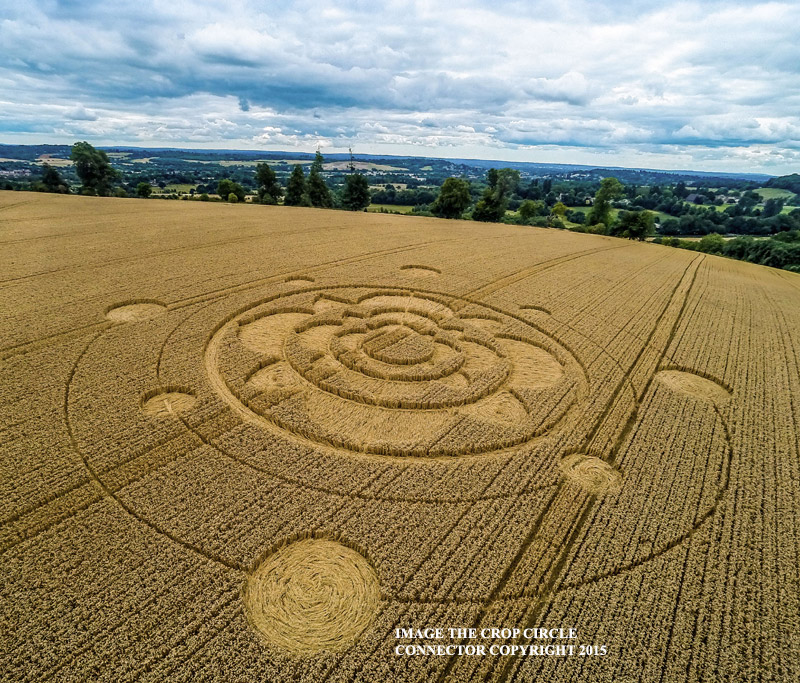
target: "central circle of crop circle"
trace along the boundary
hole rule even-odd
[[[361,287],[320,289],[284,295],[240,313],[216,332],[206,351],[211,380],[221,394],[251,421],[268,428],[274,427],[319,444],[374,455],[428,457],[471,455],[503,449],[544,434],[568,412],[582,385],[580,366],[560,344],[525,321],[453,296]]]
[[[412,365],[430,360],[433,355],[435,348],[434,342],[431,336],[419,334],[412,329],[401,325],[387,325],[366,336],[362,343],[362,347],[367,355],[377,360],[394,365]]]
[[[461,370],[466,358],[456,336],[440,331],[436,322],[421,317],[417,320],[402,322],[406,316],[391,312],[385,312],[366,321],[348,322],[331,339],[329,348],[334,357],[343,365],[356,373],[381,381],[420,382],[442,379]],[[425,398],[410,396],[407,405],[396,407],[435,407],[425,404]],[[350,382],[350,388],[362,403],[374,403],[374,398],[360,391]],[[301,368],[302,363],[295,361],[290,350],[289,359],[295,367]],[[413,393],[415,389],[406,383],[405,390]],[[323,381],[320,388],[331,390]],[[456,402],[464,402],[463,397],[458,397]],[[335,394],[339,389],[333,388]]]

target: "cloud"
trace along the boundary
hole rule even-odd
[[[77,121],[94,121],[98,120],[98,115],[95,113],[88,110],[81,105],[79,105],[64,112],[64,117],[67,119]]]
[[[386,2],[377,16],[374,3],[354,2],[331,5],[304,0],[263,4],[248,0],[218,5],[196,1],[115,3],[46,1],[32,5],[0,4],[0,126],[5,140],[38,138],[68,142],[77,135],[102,143],[314,148],[318,144],[383,152],[488,155],[538,160],[537,153],[562,151],[564,163],[594,157],[646,160],[724,170],[791,169],[800,127],[800,47],[795,34],[800,8],[795,2],[671,2],[640,0],[624,4],[583,0],[541,0],[531,3],[466,1],[456,6],[423,2]]]
[[[523,88],[524,94],[536,100],[562,102],[577,105],[590,103],[593,97],[598,91],[587,79],[582,73],[571,71],[555,79],[542,78],[533,78]]]

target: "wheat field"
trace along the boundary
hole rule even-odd
[[[530,227],[293,208],[93,198],[0,192],[0,374],[2,679],[18,681],[596,681],[601,682],[796,681],[800,672],[800,275],[656,245]],[[397,637],[397,628],[575,628],[580,644],[608,646],[603,656],[406,656],[395,648],[437,642]],[[496,633],[483,644],[532,644]]]

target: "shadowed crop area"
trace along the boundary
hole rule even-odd
[[[800,321],[800,275],[664,246],[545,228],[288,207],[166,202],[0,192],[0,593],[2,670],[9,680],[51,681],[642,681],[791,681],[800,677]],[[451,628],[576,629],[581,644],[608,646],[603,656],[401,656],[398,644],[469,645],[468,639],[422,641],[397,638],[398,629]],[[520,636],[515,645],[557,643]]]

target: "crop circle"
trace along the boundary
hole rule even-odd
[[[617,491],[621,486],[622,477],[619,471],[605,461],[597,457],[581,453],[573,453],[563,458],[560,463],[561,470],[570,482],[576,484],[591,494],[599,494]]]
[[[167,309],[165,305],[159,302],[149,301],[138,301],[118,304],[109,308],[105,314],[107,319],[117,323],[141,321],[157,317],[165,313]]]
[[[454,298],[430,293],[354,288],[354,292],[323,289],[285,295],[241,313],[215,332],[207,349],[207,368],[214,386],[227,401],[252,420],[315,442],[357,452],[391,456],[440,457],[487,453],[523,443],[545,433],[567,413],[584,386],[580,366],[559,343],[525,322],[475,304],[453,306]],[[252,358],[249,369],[242,357]]]
[[[730,399],[731,391],[716,380],[712,380],[692,372],[675,369],[667,369],[657,373],[656,378],[660,383],[675,391],[703,401],[719,404],[723,404]]]
[[[145,415],[158,418],[171,417],[188,411],[195,405],[197,398],[187,391],[167,388],[153,392],[149,392],[143,397],[142,404],[142,410]]]
[[[267,642],[294,654],[303,655],[312,654],[322,650],[339,651],[351,645],[372,622],[377,612],[380,596],[378,577],[370,564],[360,553],[338,542],[325,539],[306,539],[291,543],[273,553],[249,576],[244,589],[244,602],[249,621]]]

